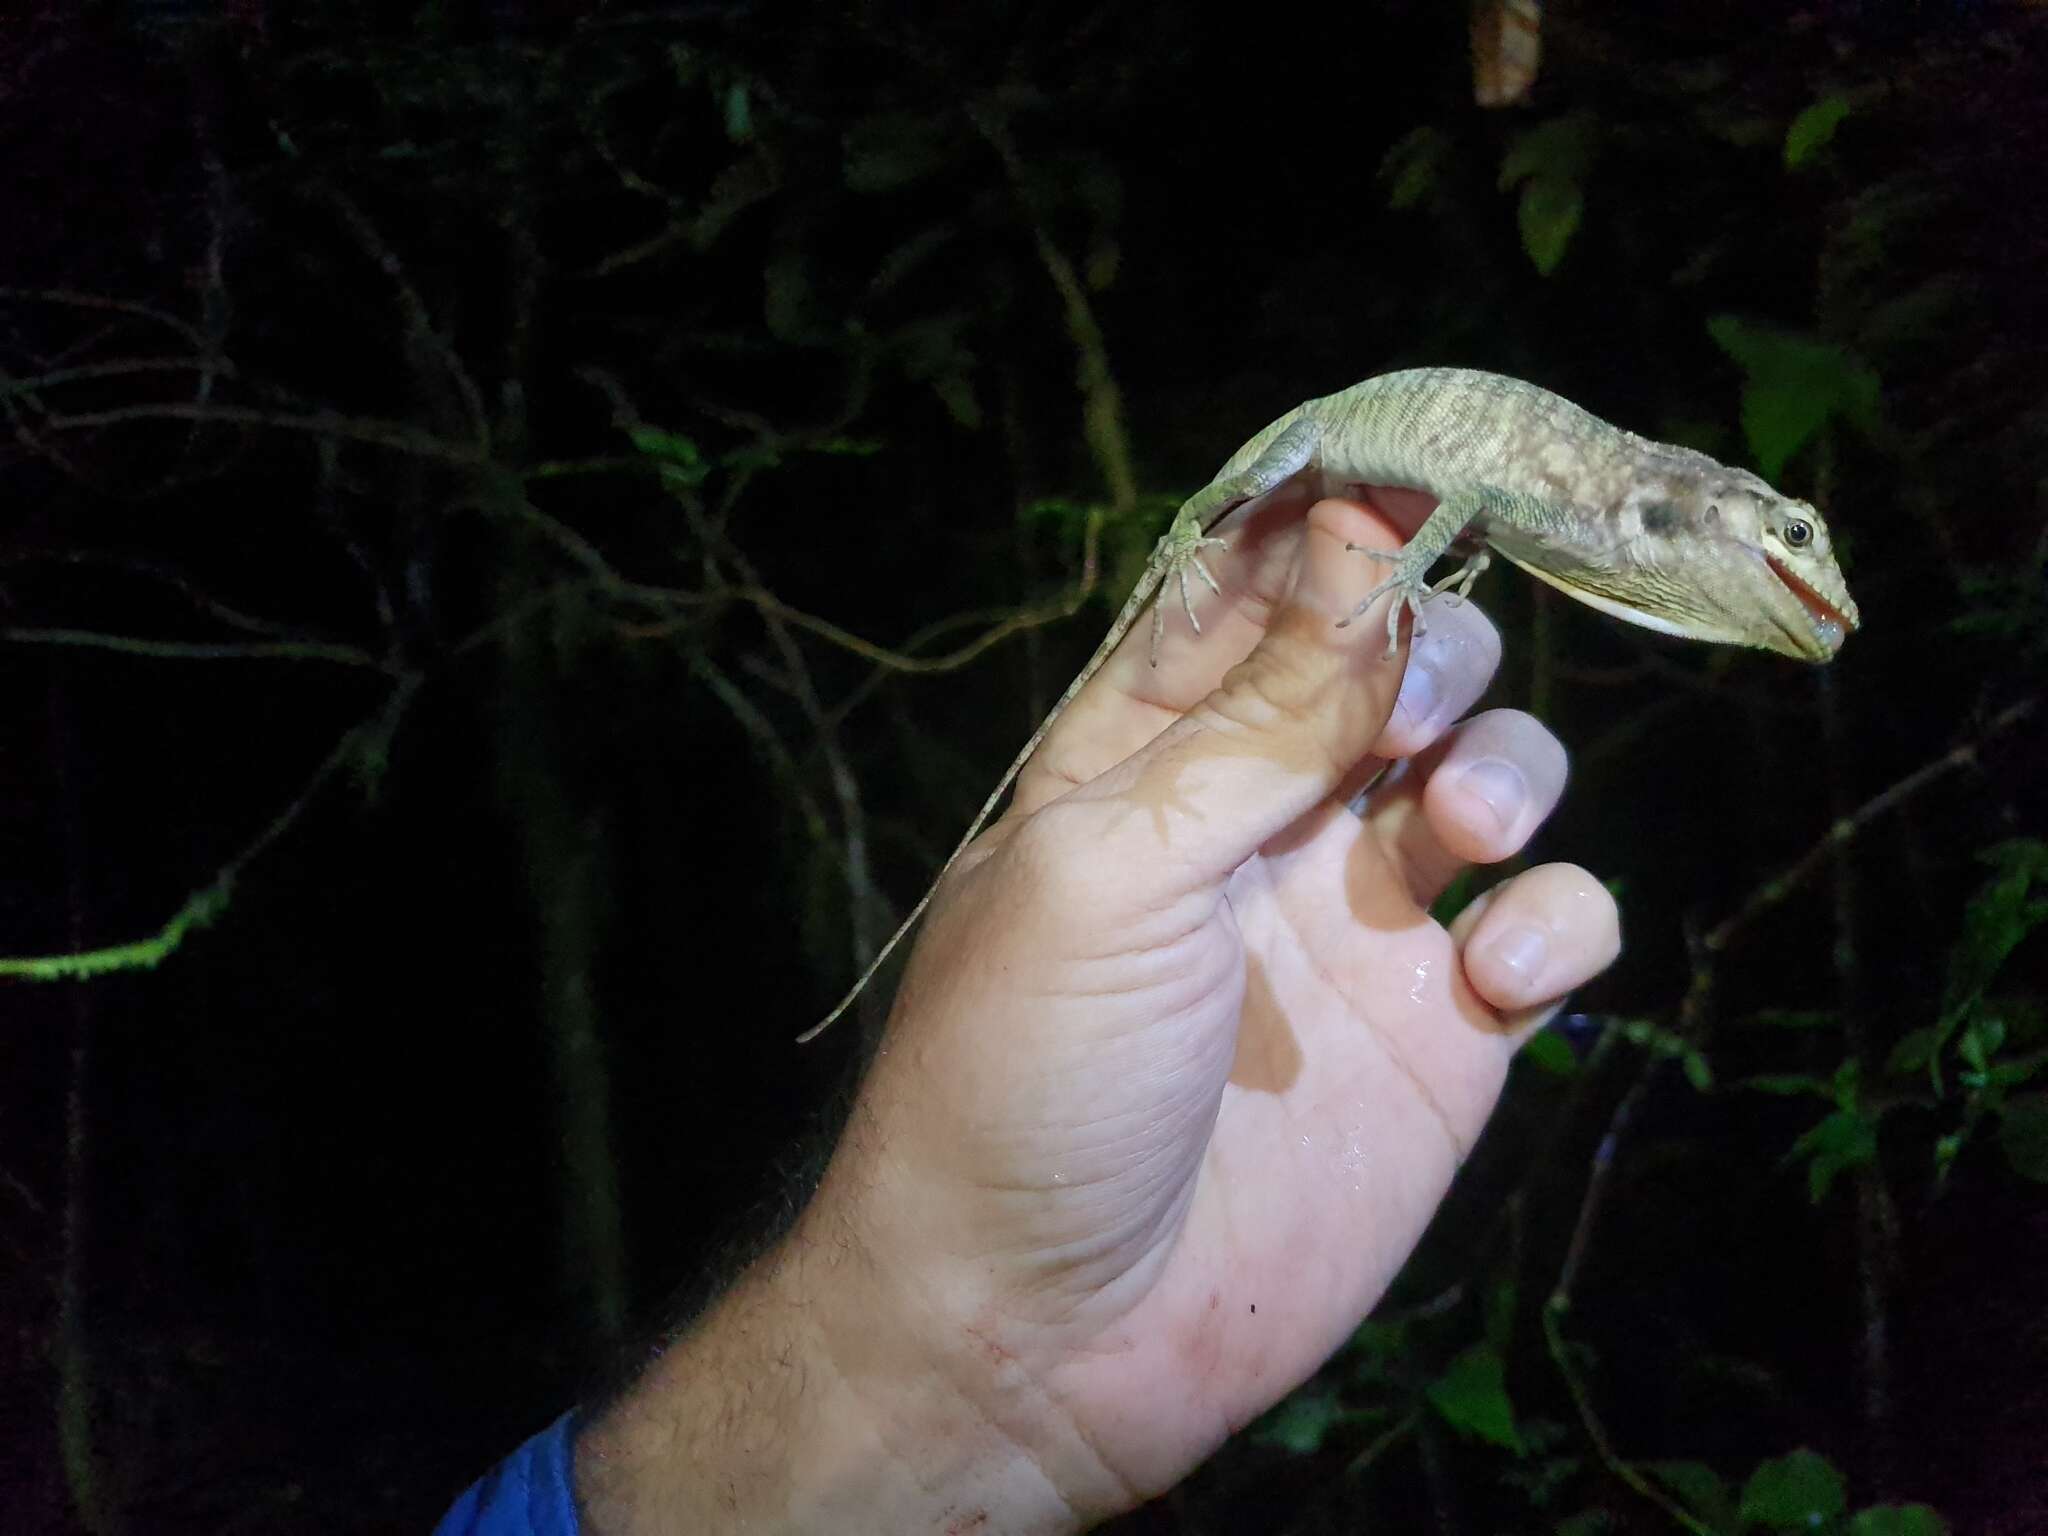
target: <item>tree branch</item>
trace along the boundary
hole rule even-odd
[[[361,648],[337,643],[310,641],[231,642],[220,643],[168,641],[68,628],[8,627],[0,630],[0,640],[14,643],[93,648],[158,659],[209,660],[283,659],[323,661],[382,672],[392,672],[392,667]]]
[[[65,954],[36,957],[0,957],[0,976],[43,982],[86,979],[123,970],[153,969],[178,949],[191,934],[217,920],[231,902],[234,883],[247,867],[292,827],[331,779],[353,758],[362,740],[386,727],[388,707],[348,730],[290,803],[205,886],[196,891],[155,933],[131,942]],[[411,680],[398,691],[400,697],[411,692]]]
[[[2024,719],[2040,704],[2039,694],[2020,701],[1999,712],[1975,738],[1958,745],[1885,789],[1839,820],[1799,858],[1774,877],[1757,887],[1732,914],[1702,936],[1701,945],[1711,955],[1724,949],[1756,918],[1787,899],[1840,848],[1862,832],[1870,823],[1956,769],[1973,764],[1983,744]]]

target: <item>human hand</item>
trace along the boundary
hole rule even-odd
[[[1593,877],[1568,864],[1530,869],[1480,898],[1446,932],[1427,908],[1460,868],[1515,854],[1555,804],[1566,774],[1563,749],[1531,716],[1496,710],[1456,725],[1498,662],[1498,638],[1474,607],[1434,603],[1416,656],[1383,661],[1383,622],[1336,627],[1372,570],[1345,542],[1393,548],[1401,536],[1383,513],[1352,502],[1255,516],[1216,570],[1225,593],[1150,666],[1142,633],[1074,703],[1021,780],[1014,809],[965,857],[936,900],[848,1130],[816,1199],[737,1314],[799,1364],[814,1401],[790,1409],[829,1450],[786,1475],[828,1486],[788,1494],[782,1513],[901,1529],[951,1508],[988,1516],[987,1529],[1060,1529],[1099,1520],[1161,1491],[1321,1363],[1370,1309],[1419,1237],[1494,1103],[1515,1048],[1558,999],[1608,964],[1619,947],[1614,903]],[[859,1479],[893,1462],[911,1472],[882,1503]],[[1408,760],[1355,811],[1350,802],[1389,756]],[[1377,506],[1413,514],[1428,502],[1387,492]]]

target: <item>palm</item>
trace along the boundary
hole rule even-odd
[[[1299,506],[1255,518],[1219,571],[1226,599],[1206,607],[1200,639],[1182,632],[1154,668],[1130,645],[1078,701],[1020,784],[1017,808],[950,881],[907,975],[886,1046],[864,1098],[903,1110],[883,1120],[879,1250],[906,1254],[935,1295],[970,1298],[970,1331],[1045,1385],[1128,1488],[1157,1491],[1303,1377],[1357,1324],[1416,1241],[1498,1094],[1515,1037],[1467,969],[1490,918],[1473,916],[1446,933],[1427,908],[1463,862],[1517,850],[1562,790],[1563,750],[1528,716],[1479,716],[1446,735],[1444,726],[1476,698],[1499,655],[1490,626],[1445,615],[1431,651],[1470,662],[1424,719],[1387,719],[1398,673],[1371,657],[1360,689],[1328,681],[1315,697],[1347,748],[1304,769],[1231,746],[1257,728],[1213,711],[1265,707],[1259,674],[1217,687],[1260,638],[1302,535]],[[1478,762],[1513,762],[1529,781],[1523,810],[1485,835],[1461,824],[1457,785]],[[1612,958],[1611,905],[1607,923],[1518,994],[1489,969],[1482,988],[1501,1009],[1544,1003]],[[1381,763],[1365,757],[1344,783],[1331,778],[1378,735],[1380,751],[1412,756],[1405,778],[1356,813],[1352,793]],[[1396,544],[1399,534],[1358,508],[1315,513],[1324,582],[1334,541],[1353,536]],[[1268,778],[1260,830],[1244,843],[1218,818],[1240,770]],[[1583,914],[1607,900],[1585,873],[1559,865]],[[1494,901],[1495,915],[1541,909],[1519,898],[1545,875],[1536,870]],[[1312,648],[1332,648],[1329,625],[1290,605]],[[1210,863],[1198,851],[1210,831],[1223,840]],[[1445,637],[1464,625],[1469,652]],[[1294,673],[1267,678],[1283,696]]]
[[[1104,1424],[1145,1423],[1142,1456],[1155,1457],[1161,1485],[1325,1358],[1377,1298],[1421,1233],[1497,1094],[1509,1056],[1496,1017],[1465,984],[1450,936],[1417,903],[1371,827],[1338,805],[1295,848],[1254,858],[1231,883],[1229,908],[1203,940],[1241,950],[1248,983],[1234,1058],[1206,1143],[1189,1161],[1194,1182],[1185,1218],[1156,1256],[1133,1254],[1133,1267],[1151,1273],[1125,1314],[1104,1321],[1099,1337],[1135,1347],[1076,1350],[1065,1384]],[[1200,1117],[1163,1102],[1150,1110],[1199,1128]],[[1228,1019],[1235,999],[1221,996],[1200,1017]],[[1198,1029],[1181,1036],[1191,1055],[1206,1048]],[[1157,1189],[1152,1198],[1170,1206],[1180,1192]]]

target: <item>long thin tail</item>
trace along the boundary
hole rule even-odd
[[[1109,633],[1014,758],[919,901],[883,945],[845,995],[819,1022],[795,1038],[798,1044],[808,1043],[826,1030],[850,1008],[926,910],[942,881],[990,820],[996,808],[1066,707],[1104,664],[1163,580],[1164,566],[1155,558],[1125,603]]]

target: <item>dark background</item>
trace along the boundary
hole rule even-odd
[[[1619,882],[1628,953],[1521,1064],[1494,1126],[1396,1294],[1324,1374],[1131,1529],[1621,1532],[1702,1529],[2048,1531],[2048,1119],[2041,779],[2048,499],[2048,8],[1980,2],[1548,6],[1526,101],[1475,106],[1500,12],[1409,0],[1316,13],[990,4],[937,20],[910,6],[18,3],[0,26],[0,689],[0,1005],[0,1527],[10,1532],[420,1531],[464,1484],[684,1317],[803,1196],[888,994],[812,1048],[792,1045],[889,929],[1105,624],[1170,509],[1253,430],[1298,400],[1410,363],[1461,363],[1530,377],[1629,427],[1760,467],[1828,513],[1865,621],[1832,668],[1661,641],[1498,574],[1479,589],[1509,645],[1490,703],[1536,708],[1574,751],[1574,787],[1530,857],[1576,859]]]

